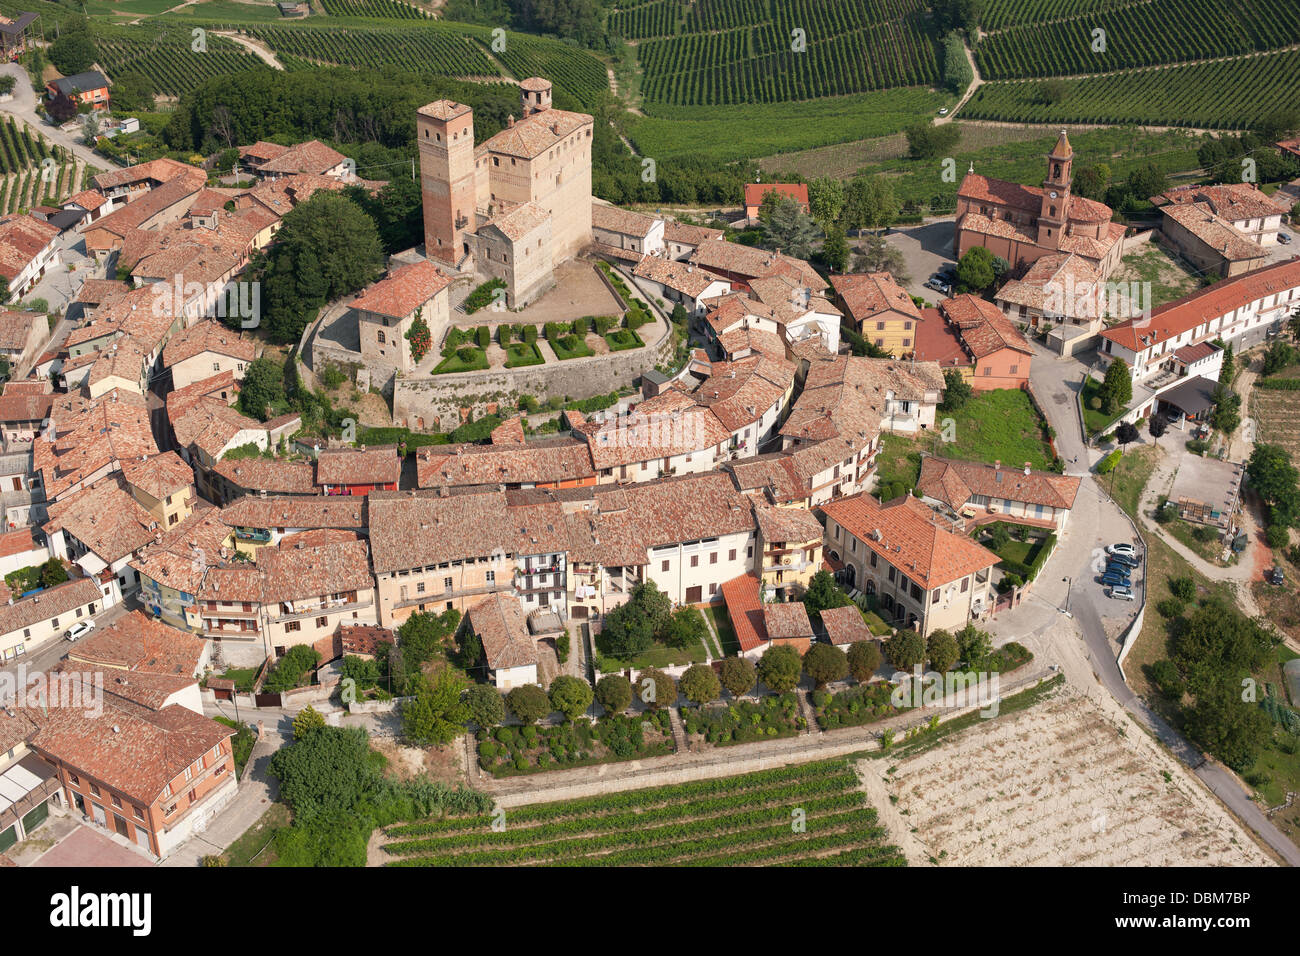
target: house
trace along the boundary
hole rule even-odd
[[[1241,351],[1281,331],[1285,322],[1300,309],[1300,258],[1293,258],[1256,271],[1224,280],[1151,310],[1150,317],[1123,322],[1101,331],[1101,354],[1105,360],[1122,359],[1129,368],[1134,383],[1143,383],[1158,390],[1188,376],[1194,363],[1207,361],[1209,369],[1222,362],[1207,350],[1182,351],[1188,347],[1221,341]],[[1152,407],[1148,402],[1134,410],[1139,418],[1150,414]]]
[[[808,289],[812,293],[820,293],[827,287],[824,279],[805,261],[766,250],[718,239],[702,239],[686,261],[731,282],[733,291],[748,292],[750,280],[775,276],[789,278],[799,289]]]
[[[467,617],[468,628],[479,638],[487,665],[490,679],[499,690],[509,690],[515,687],[537,683],[538,677],[537,670],[538,658],[535,641],[528,630],[524,615],[517,601],[512,596],[496,593],[475,604],[469,611]]]
[[[13,19],[6,16],[0,16],[0,53],[6,60],[11,62],[28,50],[28,28],[39,18],[39,14],[32,12],[21,12]]]
[[[226,546],[253,558],[266,545],[278,545],[285,537],[309,530],[336,529],[361,534],[367,532],[366,498],[345,496],[324,496],[319,495],[246,495],[230,503],[220,511],[220,519],[227,527],[228,534]]]
[[[999,520],[1050,528],[1059,533],[1064,530],[1081,482],[1079,477],[1023,468],[1003,468],[1001,461],[992,464],[935,458],[925,454],[922,458],[920,475],[916,489],[927,503],[945,508],[951,515],[968,519],[967,526],[990,516]]]
[[[149,410],[142,396],[126,391],[114,390],[94,400],[78,394],[57,397],[49,412],[51,425],[46,434],[36,438],[33,445],[33,468],[39,472],[47,501],[56,501],[121,469],[124,460],[153,456],[159,453],[152,434]]]
[[[360,625],[342,625],[339,629],[341,656],[354,656],[369,660],[373,660],[378,656],[383,645],[395,646],[396,636],[392,630],[377,625],[364,624]]]
[[[0,532],[0,577],[17,570],[45,563],[50,558],[50,552],[44,542],[38,542],[31,527]],[[6,601],[10,595],[6,584],[0,594]]]
[[[598,244],[621,252],[635,254],[630,259],[635,262],[645,256],[662,256],[666,251],[664,240],[665,221],[661,218],[627,210],[595,200],[591,205],[592,227],[592,239]]]
[[[1006,388],[1022,388],[1029,380],[1033,350],[1023,335],[997,306],[973,295],[965,294],[942,301],[936,313],[927,309],[923,315],[915,357],[919,360],[936,362],[941,369],[958,368],[976,391]]]
[[[416,452],[417,483],[419,488],[457,487],[487,485],[501,485],[507,489],[580,487],[597,483],[596,472],[587,443],[570,436],[565,436],[525,442],[497,441],[498,427],[491,443],[426,446]]]
[[[355,178],[347,159],[340,153],[316,139],[281,149],[272,156],[264,158],[253,169],[259,177],[273,179],[300,174],[344,180]]]
[[[836,301],[844,311],[857,333],[863,338],[896,357],[912,353],[916,337],[916,327],[921,318],[920,310],[908,292],[897,284],[888,272],[861,274],[833,275],[830,280],[836,296]]]
[[[401,476],[402,460],[398,455],[396,445],[372,446],[361,445],[356,448],[319,449],[316,462],[316,481],[325,495],[366,495],[375,490],[396,490]]]
[[[665,222],[664,237],[668,257],[676,261],[681,261],[690,257],[703,241],[721,241],[725,233],[719,229],[684,223],[670,219]]]
[[[395,267],[385,277],[367,288],[351,303],[358,325],[361,355],[365,361],[391,366],[404,373],[411,373],[417,365],[410,336],[418,322],[425,336],[424,353],[436,352],[436,344],[442,341],[450,321],[448,288],[453,280],[430,260]]]
[[[7,280],[9,293],[15,299],[26,296],[45,274],[49,267],[58,265],[60,261],[57,242],[60,232],[58,227],[27,214],[14,213],[0,218],[0,276]]]
[[[46,315],[35,311],[19,311],[2,310],[0,314],[0,354],[9,364],[12,373],[13,368],[22,364],[37,354],[41,345],[50,332]]]
[[[196,599],[209,568],[227,560],[231,554],[225,543],[230,531],[217,508],[201,505],[186,519],[169,530],[160,530],[153,542],[140,550],[129,564],[140,580],[140,602],[148,613],[177,628],[196,633],[202,628],[201,610]]]
[[[1201,272],[1223,277],[1238,276],[1267,266],[1269,257],[1264,244],[1241,233],[1234,225],[1216,213],[1214,205],[1208,202],[1181,203],[1172,202],[1160,208],[1163,219],[1161,230],[1172,246]],[[1271,215],[1260,214],[1266,220],[1280,219],[1281,211]],[[1276,242],[1276,231],[1272,235]]]
[[[741,656],[758,657],[771,646],[788,644],[795,647],[801,654],[806,653],[813,637],[811,622],[802,603],[769,603],[765,600],[760,582],[755,575],[746,573],[724,582],[720,590],[740,648]]]
[[[820,613],[822,625],[831,644],[843,648],[860,641],[873,641],[875,637],[861,611],[854,603],[839,607],[823,609]]]
[[[908,495],[883,505],[865,493],[825,503],[820,509],[826,520],[825,545],[827,556],[841,567],[837,575],[845,586],[858,589],[875,598],[881,616],[901,627],[915,628],[924,638],[937,629],[957,630],[992,606],[990,583],[991,570],[1001,559],[965,535],[949,530],[949,523],[920,501]]]
[[[91,180],[95,190],[112,203],[119,206],[128,203],[174,179],[183,178],[194,180],[202,174],[194,188],[195,193],[206,181],[206,173],[199,168],[165,157],[97,174]]]
[[[176,704],[196,713],[202,713],[201,693],[196,680],[201,677],[211,662],[211,645],[205,640],[168,626],[136,609],[107,627],[91,632],[70,647],[67,659],[68,669],[92,668],[103,673],[105,691],[118,696],[124,696],[123,688],[139,685],[154,698],[147,702],[157,709]]]
[[[1253,183],[1242,182],[1211,185],[1191,185],[1173,188],[1151,199],[1163,214],[1173,206],[1199,206],[1255,244],[1264,247],[1276,245],[1283,218],[1287,215],[1287,209],[1277,204]]]
[[[644,256],[634,267],[633,274],[642,288],[647,288],[651,296],[682,304],[688,313],[703,316],[706,311],[705,300],[716,298],[730,292],[730,283],[692,265],[657,256]]]
[[[316,496],[321,493],[315,482],[315,466],[313,462],[302,460],[269,459],[260,458],[220,458],[211,468],[211,482],[219,504],[228,505],[243,495],[293,495]]]
[[[746,183],[744,190],[743,204],[747,222],[752,225],[757,224],[764,199],[773,192],[780,199],[792,199],[799,203],[800,210],[806,214],[809,210],[808,186],[799,182],[794,184],[780,183]]]
[[[160,528],[157,518],[138,503],[126,489],[118,476],[111,476],[60,501],[51,504],[48,509],[49,518],[43,526],[53,555],[79,565],[83,573],[97,581],[101,589],[102,607],[114,606],[139,587],[139,578],[131,566],[132,561],[143,548],[154,543]]]
[[[766,592],[780,600],[789,601],[797,599],[806,589],[812,577],[822,566],[823,528],[811,512],[802,507],[777,506],[760,498],[752,502],[757,531],[756,564]]]
[[[1095,268],[1075,254],[1055,254],[1038,258],[1021,278],[1005,282],[995,295],[995,303],[1013,323],[1047,330],[1047,345],[1066,357],[1096,342],[1095,336],[1106,319],[1116,320],[1137,315],[1143,307],[1139,287],[1106,286]]]
[[[369,545],[351,532],[337,529],[317,529],[286,536],[278,545],[258,550],[256,563],[262,586],[263,637],[267,653],[282,656],[288,648],[300,644],[312,644],[333,634],[341,624],[377,623],[375,585],[370,570]],[[210,601],[217,594],[206,590],[199,598]]]
[[[0,606],[0,654],[5,662],[63,637],[65,631],[78,621],[90,619],[103,608],[103,596],[97,582],[93,578],[79,577],[15,600],[6,606]]]
[[[31,382],[7,382],[0,391],[0,433],[6,450],[20,445],[30,445],[48,421],[55,399],[48,379],[39,379]]]
[[[127,241],[140,242],[152,241],[152,237],[143,239],[136,236],[138,232],[157,232],[166,226],[181,222],[188,216],[190,209],[206,182],[206,174],[202,169],[176,164],[173,166],[155,166],[150,173],[141,172],[133,176],[113,176],[107,181],[115,185],[104,187],[106,196],[124,200],[126,205],[91,222],[84,222],[80,228],[87,252],[101,262],[107,262],[113,252],[121,250]],[[144,167],[129,167],[116,173],[125,173]],[[167,177],[160,182],[156,180],[156,176]]]
[[[247,367],[254,360],[256,353],[255,343],[218,321],[210,319],[199,322],[172,335],[162,353],[163,367],[171,370],[173,389],[180,389],[219,373],[231,372],[235,381],[242,380]]]
[[[67,77],[59,78],[49,81],[46,88],[50,98],[60,95],[66,95],[79,105],[88,105],[97,110],[108,109],[110,99],[108,82],[102,73],[96,70],[89,70]]]
[[[1103,279],[1109,276],[1123,255],[1124,225],[1112,222],[1113,210],[1107,205],[1072,194],[1072,172],[1074,153],[1064,129],[1046,158],[1047,173],[1041,189],[975,174],[972,167],[958,188],[953,254],[958,259],[973,247],[982,246],[1009,263],[1014,270],[1024,269],[1043,256],[1058,253],[1074,253],[1089,263]]]
[[[123,461],[121,471],[127,489],[135,500],[153,516],[161,528],[170,528],[188,518],[193,506],[191,487],[195,479],[191,468],[176,452],[168,451],[152,457],[143,456]]]

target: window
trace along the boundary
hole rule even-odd
[[[285,623],[285,632],[296,632],[300,630],[300,621],[290,621]]]
[[[324,628],[328,626],[328,616],[321,616],[316,618],[316,628]]]
[[[382,331],[377,331],[377,340],[379,344],[385,344],[386,340],[385,333]]]
[[[729,549],[729,555],[728,560],[734,562],[736,559],[737,553],[736,549]]]
[[[661,564],[661,572],[668,572],[670,568],[670,560],[663,560]]]
[[[75,774],[70,774],[70,783],[75,786],[80,786],[80,782],[78,776]]]
[[[716,564],[718,556],[717,552],[710,553],[709,562],[711,564]]]
[[[987,376],[991,375],[991,366],[985,366],[982,370],[982,375]]]
[[[219,362],[213,362],[213,371],[217,372],[221,371]]]
[[[698,567],[699,555],[692,555],[690,559],[690,566],[693,568]]]
[[[962,579],[960,591],[965,594],[969,589],[969,585],[970,581],[969,577]]]
[[[1017,374],[1018,369],[1018,365],[1011,365],[1009,369],[1009,374],[1013,375]]]
[[[122,804],[120,798],[114,793],[111,797],[111,802],[114,807],[121,808]]]
[[[485,573],[485,579],[488,584],[492,584],[495,583],[495,570],[487,570]]]
[[[186,767],[184,773],[184,778],[187,782],[193,780],[193,769],[192,765]]]
[[[444,577],[444,590],[451,589],[453,585],[453,578],[449,577]]]

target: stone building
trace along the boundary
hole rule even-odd
[[[550,287],[553,266],[578,254],[592,242],[591,160],[592,116],[552,108],[552,83],[536,76],[520,83],[522,116],[517,120],[511,117],[506,128],[476,147],[471,106],[441,99],[419,109],[417,119],[426,255],[461,270],[504,280],[509,306],[526,304]]]

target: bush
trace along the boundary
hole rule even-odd
[[[1268,547],[1274,549],[1278,549],[1286,547],[1289,543],[1290,538],[1288,529],[1280,524],[1275,523],[1268,526],[1265,532],[1265,542]]]
[[[583,679],[562,674],[553,680],[550,690],[550,701],[553,708],[563,713],[572,722],[586,712],[593,700],[593,692],[591,686]]]
[[[813,680],[818,688],[834,681],[842,680],[850,672],[846,654],[834,645],[823,643],[813,644],[804,656],[803,663],[804,672]]]
[[[630,681],[622,675],[615,674],[603,676],[597,683],[595,690],[595,697],[608,714],[615,714],[622,713],[630,706],[632,699],[632,687]]]
[[[523,328],[522,340],[527,344],[535,344],[538,338],[538,328],[534,325],[528,325]]]
[[[653,710],[669,707],[675,704],[678,693],[677,686],[671,675],[654,668],[646,668],[639,673],[635,685],[635,693]]]
[[[910,671],[925,660],[926,650],[924,641],[919,633],[911,629],[905,629],[899,631],[884,643],[884,651],[892,666],[899,671]]]
[[[1095,395],[1089,399],[1087,404],[1089,408],[1094,411],[1100,411],[1102,406],[1102,399],[1098,396]]]
[[[485,349],[490,345],[491,339],[491,334],[489,326],[482,326],[477,328],[476,333],[476,340],[479,347]]]
[[[1167,583],[1172,594],[1181,601],[1188,602],[1194,601],[1198,593],[1194,580],[1189,576],[1171,577]]]
[[[1169,619],[1175,618],[1181,615],[1185,607],[1184,603],[1176,598],[1168,598],[1157,602],[1156,607],[1157,612],[1164,618]]]
[[[721,683],[711,667],[706,664],[695,664],[688,668],[680,679],[681,693],[692,703],[698,706],[715,701],[721,696]]]
[[[494,292],[498,289],[504,289],[506,284],[503,280],[494,278],[478,286],[464,301],[464,307],[466,315],[471,314],[491,304],[495,299]]]
[[[1123,455],[1121,449],[1115,449],[1098,462],[1096,469],[1097,474],[1106,474],[1114,470]]]
[[[501,695],[495,687],[482,684],[475,684],[466,689],[463,698],[470,718],[478,726],[485,729],[499,724],[505,718],[505,705]]]
[[[530,684],[514,688],[506,695],[506,703],[511,713],[525,724],[530,724],[546,717],[552,712],[551,702],[545,691],[539,686]]]
[[[1156,662],[1150,667],[1150,678],[1164,696],[1176,702],[1181,701],[1183,694],[1183,681],[1176,666],[1171,660],[1164,659]]]
[[[757,666],[757,676],[768,688],[778,694],[783,694],[792,690],[797,686],[802,672],[802,660],[797,650],[788,645],[774,645],[764,651]]]
[[[854,679],[862,683],[869,681],[879,667],[882,659],[879,649],[875,641],[871,640],[864,640],[851,643],[847,653],[847,658],[850,672]]]

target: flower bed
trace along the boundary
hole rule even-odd
[[[491,732],[481,731],[477,735],[480,767],[497,778],[671,754],[674,750],[669,715],[665,710],[634,717],[621,714],[604,717],[594,723],[584,718],[569,724],[549,726],[500,727]]]
[[[543,364],[545,361],[536,344],[512,343],[506,347],[507,359],[504,367],[508,368],[523,367]]]
[[[794,693],[768,696],[758,701],[744,700],[726,706],[684,707],[679,710],[687,734],[700,737],[712,744],[720,746],[794,736],[806,727],[806,721],[799,713],[797,698]]]

